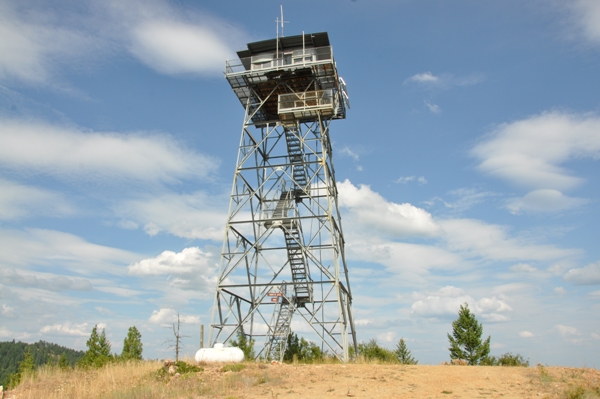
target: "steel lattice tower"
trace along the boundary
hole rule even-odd
[[[322,340],[322,348],[347,362],[349,346],[356,349],[356,337],[352,314],[352,299],[344,250],[344,241],[339,210],[329,130],[332,120],[345,118],[348,101],[344,82],[338,75],[327,33],[314,33],[249,43],[247,50],[238,51],[239,60],[227,62],[225,76],[244,108],[245,112],[224,240],[209,339],[210,344],[227,341],[241,333],[256,342],[257,357],[282,361],[292,320],[302,322]]]

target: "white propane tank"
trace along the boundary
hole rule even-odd
[[[238,363],[244,361],[244,354],[242,350],[236,347],[224,347],[222,343],[216,343],[213,348],[203,348],[197,351],[195,358],[196,362],[234,362]]]

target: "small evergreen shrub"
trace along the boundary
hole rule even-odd
[[[245,368],[245,365],[243,364],[237,363],[239,364],[229,364],[222,367],[221,370],[223,372],[239,372]]]

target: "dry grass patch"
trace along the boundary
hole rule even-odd
[[[384,364],[368,361],[357,364],[288,364],[280,365],[248,362],[241,365],[222,365],[202,364],[199,370],[177,376],[158,371],[164,369],[160,361],[139,362],[110,364],[100,369],[62,371],[56,368],[44,368],[38,371],[35,377],[27,377],[19,387],[6,393],[5,399],[173,399],[227,398],[231,399],[280,398],[297,399],[357,396],[363,399],[389,397],[397,397],[418,399],[430,397],[485,397],[496,398],[539,397],[543,399],[600,399],[600,371],[592,369],[577,369],[558,367],[497,367],[477,366],[461,367]]]

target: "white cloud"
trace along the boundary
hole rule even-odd
[[[220,76],[224,70],[226,60],[236,58],[235,50],[243,44],[248,35],[244,33],[237,27],[225,20],[212,16],[208,12],[191,7],[184,8],[175,6],[172,2],[160,0],[132,0],[125,3],[114,0],[107,2],[112,25],[117,28],[121,35],[115,39],[122,42],[127,51],[143,63],[158,72],[171,75],[176,74],[186,74]]]
[[[30,333],[25,332],[19,332],[8,330],[6,327],[0,326],[0,338],[11,339],[23,340],[27,339],[32,336],[31,335]]]
[[[412,176],[405,176],[407,177],[402,177],[398,178],[395,182],[399,184],[405,184],[416,180],[419,184],[424,184],[428,183],[424,176],[418,176],[420,177]]]
[[[505,301],[496,297],[482,298],[478,301],[465,293],[462,289],[451,286],[446,286],[436,292],[423,294],[415,293],[413,298],[418,299],[411,305],[411,313],[423,317],[443,317],[457,314],[461,304],[467,303],[472,312],[489,322],[501,322],[508,321],[510,317],[501,313],[510,312],[513,310]]]
[[[93,308],[101,314],[104,315],[109,315],[107,316],[114,315],[114,314],[115,313],[106,308],[98,306],[97,306]]]
[[[62,194],[30,186],[20,184],[0,178],[0,220],[11,220],[40,215],[60,217],[65,216],[69,216],[75,213],[74,207],[66,200]]]
[[[160,73],[170,74],[219,75],[224,70],[225,60],[235,57],[235,50],[247,35],[241,33],[240,29],[225,21],[212,16],[206,12],[189,7],[185,9],[170,2],[161,0],[135,1],[98,1],[83,3],[74,10],[68,6],[53,3],[49,5],[37,2],[34,7],[27,1],[9,1],[0,3],[0,80],[13,79],[35,85],[54,85],[66,68],[91,68],[96,60],[109,58],[124,52],[128,52],[142,62]]]
[[[580,198],[575,198],[567,196],[557,190],[551,189],[540,189],[529,192],[522,198],[513,198],[508,201],[507,206],[510,213],[517,214],[525,212],[538,213],[549,213],[563,211],[583,205],[590,201]]]
[[[97,286],[94,288],[98,291],[103,292],[122,297],[132,297],[144,294],[144,292],[121,287],[107,286]]]
[[[14,308],[9,306],[10,305],[3,304],[2,305],[0,308],[0,314],[5,317],[9,318],[10,317],[14,317]]]
[[[473,74],[462,77],[457,77],[449,73],[444,73],[437,76],[428,71],[422,73],[416,74],[406,79],[402,84],[413,83],[444,89],[456,86],[469,86],[481,83],[486,79],[482,74]]]
[[[89,280],[80,278],[61,276],[45,273],[27,273],[17,271],[14,269],[0,267],[0,277],[4,283],[13,286],[17,286],[29,288],[37,288],[45,290],[58,292],[63,291],[88,291],[92,290],[92,285]]]
[[[165,251],[156,257],[142,260],[129,266],[128,270],[130,274],[139,276],[152,275],[186,274],[203,270],[214,270],[215,265],[211,264],[211,260],[212,255],[204,252],[197,247],[184,248],[179,254],[171,251]]]
[[[469,303],[471,309],[473,309],[474,298],[465,294],[464,290],[451,286],[446,286],[435,292],[428,294],[415,294],[415,298],[422,298],[415,301],[411,307],[411,313],[419,316],[428,317],[432,317],[454,315],[458,313],[460,306],[465,303]]]
[[[390,332],[386,332],[378,334],[377,335],[377,339],[379,342],[390,343],[395,342],[397,334],[395,331],[388,331]]]
[[[211,197],[203,192],[196,192],[192,194],[183,194],[167,193],[146,198],[126,201],[114,207],[115,213],[120,217],[135,224],[143,225],[146,233],[152,236],[164,231],[179,237],[219,241],[223,240],[223,231],[227,216],[227,197]]]
[[[177,182],[183,178],[207,178],[216,168],[217,162],[210,157],[191,151],[168,135],[146,134],[126,134],[107,132],[88,132],[78,129],[52,125],[41,122],[20,121],[12,119],[0,120],[0,137],[2,141],[0,148],[0,164],[20,171],[29,170],[62,178],[101,178],[115,180],[125,178],[151,182]]]
[[[570,270],[563,276],[563,280],[571,282],[575,284],[582,285],[593,285],[600,284],[600,261],[597,261],[586,266],[582,268],[575,268]]]
[[[352,233],[345,236],[347,241],[346,250],[349,259],[383,264],[391,273],[402,275],[402,281],[407,284],[423,283],[428,280],[431,269],[452,270],[456,271],[465,267],[465,260],[457,255],[436,246],[387,241],[370,235],[365,235],[363,231],[361,234]]]
[[[559,332],[561,336],[566,337],[577,335],[581,335],[575,327],[568,326],[559,324],[554,326],[554,329],[558,331]]]
[[[172,323],[176,323],[178,318],[178,312],[171,308],[161,308],[161,309],[153,311],[151,316],[148,319],[150,323],[157,324],[166,325],[170,326]],[[179,319],[181,323],[190,324],[197,324],[201,322],[199,316],[189,315],[185,315],[179,314]]]
[[[403,204],[397,204],[386,200],[366,185],[354,186],[348,179],[338,185],[340,206],[347,208],[351,214],[350,218],[367,227],[385,231],[398,236],[409,235],[422,235],[429,236],[436,235],[440,230],[430,214],[424,210],[407,203]]]
[[[470,258],[483,258],[488,260],[505,261],[548,260],[559,259],[576,255],[580,252],[576,250],[558,248],[550,245],[538,245],[529,243],[528,240],[511,237],[508,233],[508,229],[502,226],[489,224],[478,220],[466,219],[448,219],[439,222],[444,231],[443,237],[449,250],[460,253],[464,256]]]
[[[560,296],[562,296],[566,295],[567,291],[562,287],[555,287],[553,291],[555,293]]]
[[[582,183],[583,179],[572,175],[561,166],[572,159],[589,158],[598,159],[600,155],[600,118],[593,115],[579,115],[560,112],[548,112],[522,120],[501,125],[472,149],[472,154],[480,160],[479,169],[488,174],[531,188],[562,190],[574,187]]]
[[[94,59],[95,53],[103,46],[94,37],[81,30],[61,24],[50,8],[28,7],[21,7],[19,2],[3,1],[0,6],[0,80],[14,79],[31,84],[48,84],[51,77],[61,69],[80,65],[82,54]]]
[[[355,161],[359,161],[360,158],[358,154],[350,149],[348,146],[344,146],[339,150],[337,151],[341,154],[346,155],[350,157]]]
[[[218,261],[216,256],[210,253],[202,251],[197,247],[184,248],[179,254],[171,251],[164,251],[156,257],[147,259],[131,264],[128,268],[129,274],[146,278],[155,277],[165,281],[162,276],[166,276],[168,280],[167,287],[171,287],[205,293],[213,292],[216,282],[216,276],[218,268]]]
[[[137,254],[115,248],[94,244],[86,241],[80,237],[70,234],[51,230],[37,229],[30,229],[25,231],[9,230],[0,230],[0,251],[3,255],[2,264],[10,265],[18,269],[28,266],[62,268],[85,274],[103,272],[101,273],[124,274],[126,265],[139,258]]]
[[[471,188],[460,188],[451,191],[447,194],[458,199],[451,201],[447,201],[441,198],[437,197],[431,200],[430,203],[433,204],[437,199],[443,202],[444,206],[452,211],[460,213],[465,211],[484,201],[489,198],[498,195],[492,192],[484,192]]]
[[[48,336],[78,336],[82,337],[89,336],[90,334],[89,328],[87,323],[79,324],[73,324],[66,322],[62,324],[55,324],[43,326],[40,330],[40,334]]]
[[[600,44],[600,3],[595,0],[576,0],[570,4],[574,11],[581,29],[585,37],[589,40],[598,44]]]
[[[538,269],[528,264],[524,263],[520,263],[510,267],[510,270],[514,272],[521,273],[533,273],[538,271]]]
[[[404,83],[408,82],[427,83],[435,83],[439,82],[440,78],[436,76],[434,76],[431,72],[427,71],[429,72],[419,73],[421,74],[416,74],[406,79]]]
[[[132,40],[130,48],[131,53],[144,63],[159,72],[167,74],[208,73],[215,75],[223,72],[225,65],[225,60],[233,59],[235,55],[228,43],[213,29],[179,21],[158,20],[143,22],[132,29]]]
[[[427,101],[424,101],[425,104],[431,113],[437,114],[441,113],[441,109],[438,105],[431,103]]]
[[[528,331],[521,331],[519,334],[520,337],[525,338],[531,338],[536,336],[532,333]]]

